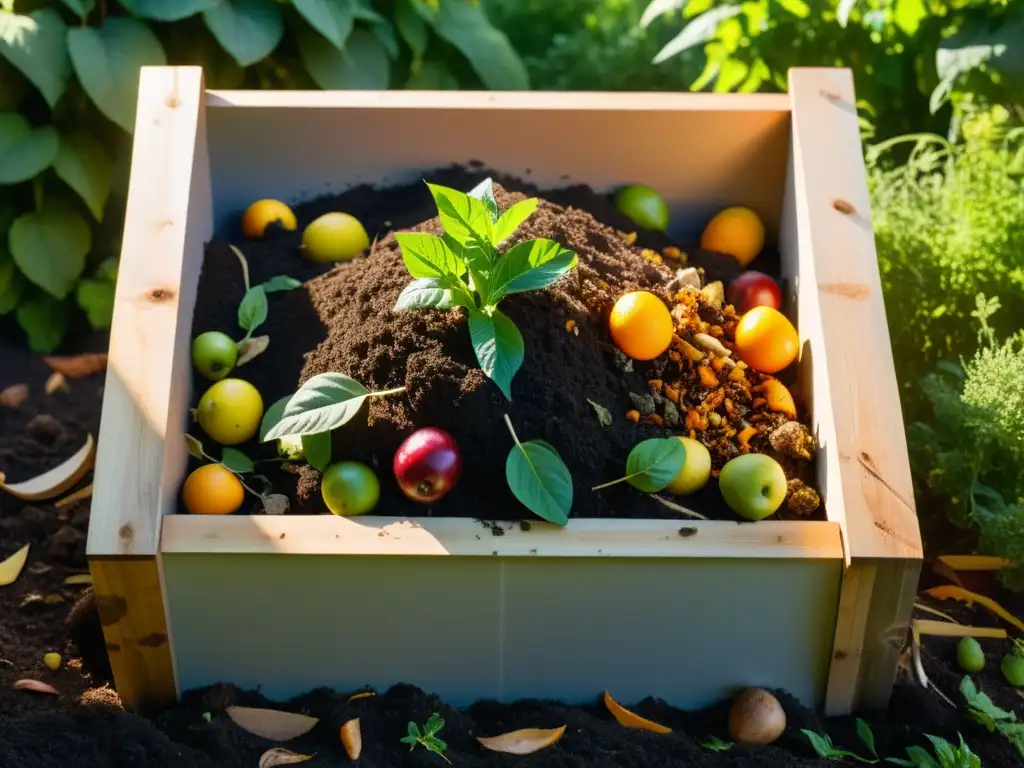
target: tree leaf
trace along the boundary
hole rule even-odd
[[[457,288],[453,288],[449,279],[429,277],[416,279],[403,289],[397,300],[394,311],[400,311],[430,308],[442,310],[458,306],[472,306],[471,301]]]
[[[546,729],[530,728],[517,730],[492,737],[477,737],[477,741],[486,748],[493,751],[517,755],[531,754],[557,743],[565,732],[566,725],[555,729]]]
[[[49,353],[58,347],[63,340],[67,331],[70,317],[67,304],[43,293],[36,293],[21,302],[17,311],[17,318],[19,325],[26,334],[29,347],[37,353]]]
[[[571,511],[573,492],[571,475],[558,453],[550,444],[537,440],[518,443],[511,449],[506,462],[506,479],[513,494],[522,504],[539,517],[557,525],[566,525]]]
[[[260,284],[252,287],[245,294],[238,307],[237,318],[239,326],[245,330],[252,331],[266,321],[268,314],[268,303],[264,287]]]
[[[332,447],[331,435],[329,431],[301,435],[303,453],[308,463],[322,473],[330,463]]]
[[[52,126],[44,126],[33,129],[26,119],[19,114],[0,114],[0,184],[14,184],[29,180],[49,168],[57,156],[60,143],[58,135]]]
[[[639,25],[640,29],[645,29],[654,21],[664,15],[682,8],[687,5],[689,0],[651,0],[642,13]]]
[[[129,133],[133,134],[140,68],[144,66],[164,66],[167,58],[160,43],[144,23],[129,17],[113,17],[107,19],[100,28],[82,27],[69,30],[67,34],[67,46],[76,75],[90,98],[105,116]]]
[[[858,736],[862,742],[871,753],[877,758],[874,735],[872,730],[869,724],[861,718],[857,718],[856,725]]]
[[[485,14],[483,4],[466,0],[449,0],[440,3],[437,12],[430,15],[429,21],[439,36],[451,43],[468,61],[487,90],[530,90],[529,76],[525,65],[505,34],[492,25]]]
[[[338,49],[341,50],[353,29],[355,17],[352,3],[346,0],[293,0],[294,6],[310,25]]]
[[[576,265],[578,260],[575,253],[565,249],[556,241],[539,238],[518,244],[497,260],[490,278],[490,289],[486,303],[490,305],[496,304],[504,295],[544,288],[552,284]]]
[[[7,586],[15,582],[20,574],[27,560],[28,553],[31,545],[27,544],[2,561],[0,561],[0,586]]]
[[[222,452],[221,464],[233,472],[242,474],[253,472],[255,468],[253,461],[244,453],[237,449],[230,447],[223,447]]]
[[[285,408],[293,395],[286,395],[273,403],[265,412],[260,427],[259,436],[260,442],[266,442],[269,430],[278,424],[283,416]]]
[[[95,6],[95,0],[62,0],[65,5],[79,16],[79,17],[84,18],[92,11]]]
[[[120,4],[124,6],[136,16],[142,18],[165,22],[179,21],[215,7],[220,0],[120,0]]]
[[[299,714],[269,709],[230,706],[225,710],[229,717],[242,729],[252,734],[275,741],[287,741],[309,732],[320,721],[316,718]]]
[[[299,436],[329,431],[344,424],[355,416],[368,396],[382,393],[372,393],[356,380],[343,374],[333,372],[316,375],[306,381],[288,401],[277,424],[268,429],[262,441],[288,436]]]
[[[399,244],[403,260],[410,274],[416,278],[429,278],[456,277],[465,272],[465,268],[456,255],[441,238],[431,234],[401,232],[394,235]]]
[[[415,11],[411,4],[410,0],[397,0],[394,12],[394,21],[399,34],[409,47],[413,54],[414,58],[421,58],[426,51],[429,43],[429,31],[425,19]]]
[[[387,52],[374,35],[364,29],[356,29],[350,35],[343,50],[339,51],[320,35],[308,31],[299,33],[299,53],[306,70],[320,88],[331,90],[382,90],[388,88],[390,81],[390,63]]]
[[[846,27],[848,23],[850,15],[858,0],[840,0],[836,10],[836,18],[841,27]]]
[[[5,252],[5,247],[0,244],[0,316],[7,314],[16,308],[23,294],[27,284],[25,279],[15,265],[13,261]]]
[[[267,350],[269,346],[270,339],[268,335],[263,335],[244,339],[237,344],[238,354],[235,367],[239,367],[246,364]]]
[[[446,234],[463,246],[470,244],[474,239],[485,243],[490,244],[493,224],[486,206],[481,200],[451,188],[427,182],[429,188],[439,212],[439,217]]]
[[[524,360],[524,345],[522,337],[518,329],[510,318],[496,310],[490,315],[471,309],[469,313],[469,327],[471,339],[477,359],[484,373],[495,382],[507,399],[511,400],[511,382]]]
[[[801,729],[801,731],[807,738],[813,749],[821,758],[829,760],[836,759],[835,748],[827,734],[820,735],[808,729]]]
[[[640,490],[649,493],[655,493],[665,488],[680,472],[685,462],[686,456],[685,445],[675,437],[647,439],[638,444],[631,450],[626,462],[627,482]]]
[[[713,8],[692,19],[681,32],[662,48],[652,61],[655,66],[675,56],[688,48],[704,43],[712,39],[717,32],[720,24],[742,12],[742,6],[722,5]]]
[[[68,29],[56,9],[46,8],[24,15],[0,11],[0,54],[25,75],[28,80],[37,88],[51,108],[55,106],[66,89],[71,73],[71,67],[65,42]]]
[[[61,137],[59,149],[53,164],[55,173],[84,200],[97,221],[102,221],[105,204],[109,196],[114,169],[113,163],[103,148],[102,144],[86,133],[79,132],[68,136]]]
[[[513,234],[520,225],[536,211],[540,200],[536,198],[530,198],[516,203],[501,214],[494,226],[491,243],[496,247]]]
[[[302,282],[292,277],[285,275],[277,275],[262,283],[263,288],[265,293],[281,292],[293,290],[302,286]]]
[[[112,281],[87,278],[79,280],[75,288],[77,305],[85,312],[88,321],[93,329],[100,330],[110,328],[114,308],[116,284]]]
[[[223,48],[230,54],[241,67],[247,67],[267,57],[279,45],[284,33],[284,24],[279,4],[273,0],[220,0],[215,6],[203,12],[204,23]]]
[[[382,17],[380,20],[371,23],[369,29],[374,38],[378,41],[388,56],[392,60],[396,60],[399,55],[399,46],[393,25],[390,21]]]
[[[426,59],[419,63],[418,67],[413,67],[409,78],[403,87],[408,90],[459,90],[459,84],[457,80],[447,67],[443,60],[436,60]]]
[[[310,760],[314,755],[300,754],[286,749],[278,747],[279,748],[271,748],[262,754],[259,761],[258,768],[275,768],[279,766],[296,764]]]
[[[588,398],[587,397],[587,402],[592,406],[596,413],[601,426],[610,426],[612,422],[612,416],[609,410],[603,406]]]
[[[25,277],[58,299],[66,297],[85,268],[85,258],[91,247],[91,230],[86,220],[74,210],[57,202],[48,202],[41,211],[22,214],[12,225],[9,231],[9,250],[15,262]]]

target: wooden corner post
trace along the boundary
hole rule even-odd
[[[799,259],[799,313],[817,313],[820,338],[809,340],[816,368],[826,374],[827,403],[819,396],[815,404],[815,426],[828,483],[825,492],[829,518],[841,523],[846,558],[826,700],[827,714],[882,709],[888,704],[912,611],[923,556],[902,417],[873,233],[852,73],[844,68],[795,68],[788,73],[792,115],[791,170],[787,195],[795,230],[783,250]]]
[[[166,614],[159,550],[161,519],[175,508],[178,488],[188,461],[183,435],[188,414],[191,322],[204,246],[212,233],[212,212],[202,70],[197,67],[146,67],[141,70],[128,202],[116,292],[94,480],[94,494],[87,549],[105,641],[118,692],[127,708],[158,706],[176,699],[177,688]]]

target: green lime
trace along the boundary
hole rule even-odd
[[[650,230],[665,231],[669,222],[669,209],[663,198],[651,187],[644,185],[630,185],[620,189],[615,193],[614,202],[616,207],[639,227]]]
[[[985,666],[985,654],[980,644],[975,638],[969,637],[964,637],[959,642],[957,648],[957,660],[959,665],[965,672],[972,673],[978,672]]]
[[[224,333],[217,331],[208,331],[201,334],[194,339],[192,346],[192,355],[194,366],[201,375],[208,379],[216,381],[222,379],[232,370],[236,363],[238,355],[237,344],[231,337]]]
[[[370,467],[362,463],[351,461],[342,461],[329,466],[324,472],[321,484],[321,490],[324,501],[332,513],[341,516],[361,515],[370,512],[377,504],[380,494],[380,485],[377,477]]]
[[[1024,687],[1024,657],[1011,653],[1004,656],[1001,663],[1001,670],[1004,677],[1010,685],[1017,687]]]

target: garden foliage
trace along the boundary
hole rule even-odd
[[[53,351],[80,314],[95,328],[107,328],[111,317],[140,65],[203,65],[208,88],[448,89],[457,88],[528,89],[527,71],[505,36],[492,25],[476,0],[117,0],[0,0],[0,316],[13,313],[35,351]]]

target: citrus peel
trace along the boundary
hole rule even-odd
[[[90,433],[83,447],[71,457],[58,466],[31,479],[17,483],[8,484],[0,478],[0,488],[18,498],[27,501],[37,501],[49,499],[62,493],[69,489],[82,479],[92,467],[95,457],[95,441]]]
[[[991,612],[1020,630],[1024,633],[1024,622],[1011,614],[994,600],[985,596],[969,591],[961,587],[953,585],[945,585],[925,590],[925,594],[937,600],[953,599],[965,602],[969,606],[975,602],[981,605]]]
[[[663,734],[671,733],[672,729],[642,717],[621,706],[611,696],[607,689],[604,693],[604,703],[606,707],[620,725],[628,728],[641,729]]]
[[[478,742],[488,750],[517,755],[527,755],[548,747],[558,742],[564,734],[566,726],[553,729],[544,729],[532,728],[522,729],[491,737],[477,737]]]

